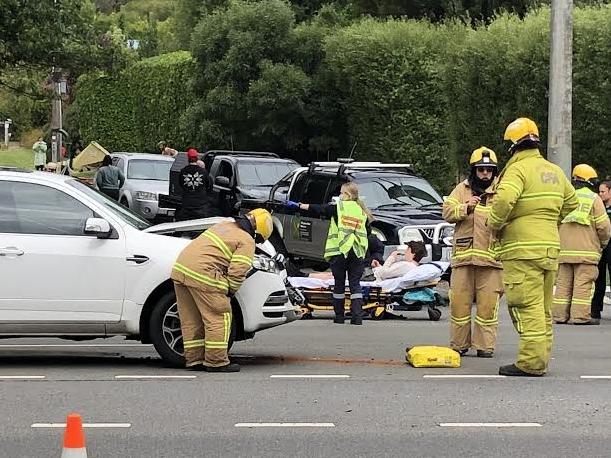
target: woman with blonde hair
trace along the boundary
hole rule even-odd
[[[306,204],[290,201],[286,203],[287,208],[308,211],[314,214],[327,216],[331,221],[325,248],[324,258],[330,263],[334,281],[333,303],[335,314],[334,323],[344,324],[344,303],[346,276],[349,282],[351,305],[351,324],[362,325],[362,311],[363,299],[360,281],[364,270],[366,253],[368,248],[367,222],[374,219],[364,203],[359,197],[358,187],[353,181],[341,185],[339,200],[335,203],[322,205],[314,204]]]

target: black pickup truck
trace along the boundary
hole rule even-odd
[[[411,240],[422,240],[427,246],[429,256],[424,261],[449,261],[451,256],[453,226],[442,219],[442,198],[426,180],[416,175],[408,164],[385,164],[377,162],[358,162],[344,160],[336,162],[315,162],[306,167],[297,168],[289,173],[272,188],[269,196],[268,207],[273,210],[275,230],[271,240],[277,250],[301,265],[323,261],[324,248],[330,222],[326,217],[314,217],[309,213],[285,208],[285,200],[313,204],[330,203],[339,193],[341,185],[349,180],[358,183],[360,195],[374,216],[372,231],[386,246],[386,255],[398,245]]]

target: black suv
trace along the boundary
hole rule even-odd
[[[278,180],[291,171],[299,167],[298,163],[289,159],[282,159],[276,153],[263,152],[212,150],[200,155],[213,185],[211,191],[214,195],[215,204],[223,216],[232,216],[238,213],[238,208],[252,208],[263,205],[267,200],[270,190]],[[182,190],[178,184],[178,177],[181,169],[187,165],[186,153],[179,153],[176,157],[170,173],[170,179],[169,196],[160,196],[160,202],[164,207],[179,208],[181,204]]]
[[[238,208],[251,207],[265,203],[268,197],[270,189],[286,174],[299,167],[298,163],[292,160],[280,158],[277,154],[265,152],[227,151],[216,150],[205,153],[203,161],[210,174],[211,181],[213,185],[213,192],[218,200],[218,206],[224,216],[230,216],[237,213]]]
[[[426,180],[416,175],[408,164],[385,164],[374,162],[355,162],[348,160],[334,162],[315,162],[306,167],[299,168],[288,174],[271,189],[268,205],[274,210],[275,234],[270,239],[277,249],[294,260],[319,262],[323,260],[324,247],[330,222],[325,217],[314,217],[306,212],[288,209],[282,204],[287,200],[304,203],[317,204],[329,203],[337,196],[343,183],[354,180],[358,185],[360,195],[376,218],[372,225],[372,231],[386,246],[386,255],[398,245],[411,240],[423,240],[427,245],[429,256],[425,261],[450,261],[453,227],[442,219],[442,198]]]

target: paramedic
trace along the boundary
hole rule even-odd
[[[540,140],[537,125],[529,118],[518,118],[506,127],[504,139],[511,142],[508,153],[513,154],[500,175],[493,204],[488,217],[488,224],[498,242],[497,256],[502,260],[504,289],[511,318],[520,339],[516,363],[500,367],[499,374],[509,376],[543,376],[547,371],[551,353],[553,335],[551,310],[553,298],[553,289],[560,251],[558,223],[579,205],[575,190],[560,168],[544,159],[539,151]]]
[[[561,245],[558,273],[553,305],[553,316],[555,323],[564,324],[568,322],[577,325],[599,325],[600,317],[591,318],[591,302],[598,273],[598,263],[611,234],[611,225],[601,198],[591,190],[597,177],[596,171],[588,164],[579,164],[573,168],[573,182],[580,205],[564,218],[559,230]]]
[[[337,205],[333,204],[320,205],[312,204],[303,204],[287,201],[286,205],[290,209],[299,209],[319,215],[327,215],[331,221],[325,248],[325,259],[329,261],[334,279],[333,303],[335,314],[334,322],[338,324],[344,324],[344,306],[346,273],[349,281],[351,304],[351,323],[355,325],[362,325],[362,292],[360,282],[364,269],[364,260],[368,247],[368,242],[366,226],[368,221],[372,220],[371,214],[359,197],[357,184],[350,182],[342,185]]]
[[[236,217],[234,221],[221,222],[208,229],[183,249],[173,267],[171,277],[174,283],[183,338],[186,366],[192,370],[201,370],[209,372],[239,372],[240,366],[228,360],[228,350],[232,326],[232,313],[230,298],[239,288],[252,264],[255,250],[255,240],[267,240],[273,229],[272,217],[268,211],[263,209],[255,209],[243,216]]]
[[[473,345],[478,357],[489,358],[493,357],[497,336],[499,299],[502,289],[502,276],[501,263],[495,259],[490,247],[491,235],[485,221],[491,208],[494,195],[493,187],[498,173],[497,157],[493,151],[485,147],[481,147],[472,152],[469,162],[470,166],[470,176],[454,189],[443,205],[443,218],[450,223],[456,223],[453,241],[453,247],[450,301],[451,322],[450,327],[450,346],[462,355],[466,354]],[[474,300],[476,304],[476,313],[472,332],[471,308]]]

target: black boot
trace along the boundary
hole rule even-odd
[[[477,357],[484,358],[493,358],[494,354],[494,352],[492,351],[481,350],[477,350]]]
[[[362,325],[362,317],[358,316],[360,317],[352,317],[350,321],[351,324],[354,325]]]
[[[187,366],[186,369],[192,371],[205,371],[206,369],[206,367],[201,363],[190,366]]]
[[[510,365],[502,366],[499,369],[499,375],[511,376],[534,377],[539,377],[545,374],[533,374],[525,372],[518,368],[514,363]]]
[[[363,300],[359,298],[354,298],[356,299],[351,299],[351,318],[350,322],[354,325],[362,325],[362,318],[363,314],[362,307]]]
[[[344,324],[345,319],[344,316],[336,316],[334,319],[334,323],[337,324]]]
[[[229,364],[222,366],[215,367],[209,366],[205,366],[205,371],[208,372],[215,372],[219,373],[224,372],[230,373],[228,372],[239,372],[240,368],[239,364],[233,363],[229,363]]]
[[[578,325],[600,325],[600,319],[595,318],[591,318],[589,321],[581,322],[574,322],[571,324]]]

